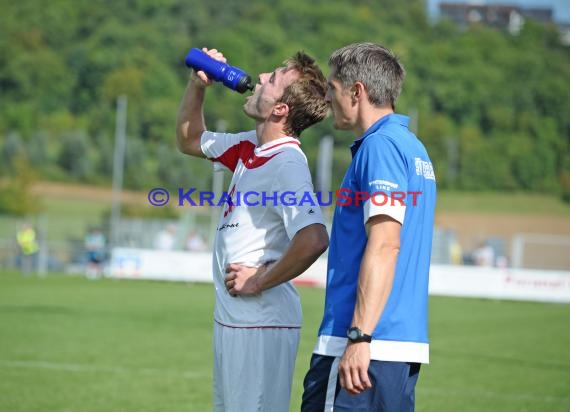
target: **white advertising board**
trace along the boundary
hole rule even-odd
[[[518,300],[570,303],[570,271],[547,271],[519,269],[507,269],[466,266],[433,265],[430,269],[430,280],[429,293],[433,295]],[[212,282],[212,252],[161,251],[145,249],[125,248],[116,248],[112,250],[109,275],[115,278],[199,282]],[[326,280],[326,258],[320,258],[304,273],[295,280],[295,284],[324,287]]]

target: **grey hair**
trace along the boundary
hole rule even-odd
[[[380,45],[366,42],[350,44],[335,51],[329,58],[329,64],[333,77],[340,81],[344,87],[350,87],[360,81],[366,88],[370,103],[380,107],[389,105],[394,109],[396,101],[400,94],[405,75],[405,69],[393,52]]]

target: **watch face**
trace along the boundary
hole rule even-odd
[[[360,335],[359,330],[356,328],[350,328],[347,335],[349,339],[356,339],[361,336]]]

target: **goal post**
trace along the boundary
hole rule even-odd
[[[511,267],[516,268],[534,268],[558,270],[570,270],[570,236],[565,235],[543,234],[532,234],[522,233],[513,236],[511,248]]]

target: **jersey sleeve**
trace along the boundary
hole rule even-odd
[[[362,156],[358,164],[356,175],[359,181],[360,190],[368,197],[364,204],[364,225],[371,216],[386,215],[403,224],[406,209],[408,181],[406,161],[403,154],[392,140],[384,136],[378,136],[368,145],[364,146]]]
[[[234,134],[228,133],[221,133],[206,131],[201,135],[201,150],[206,157],[220,167],[224,167],[233,172],[237,165],[239,158],[243,159],[251,153],[252,153],[256,145],[257,140],[255,131],[251,131]]]
[[[272,205],[272,209],[281,217],[289,239],[292,239],[298,231],[307,226],[317,223],[325,225],[324,219],[322,213],[319,203],[313,188],[310,172],[306,163],[300,160],[286,161],[278,170],[273,187],[273,195],[278,195],[278,201]]]

